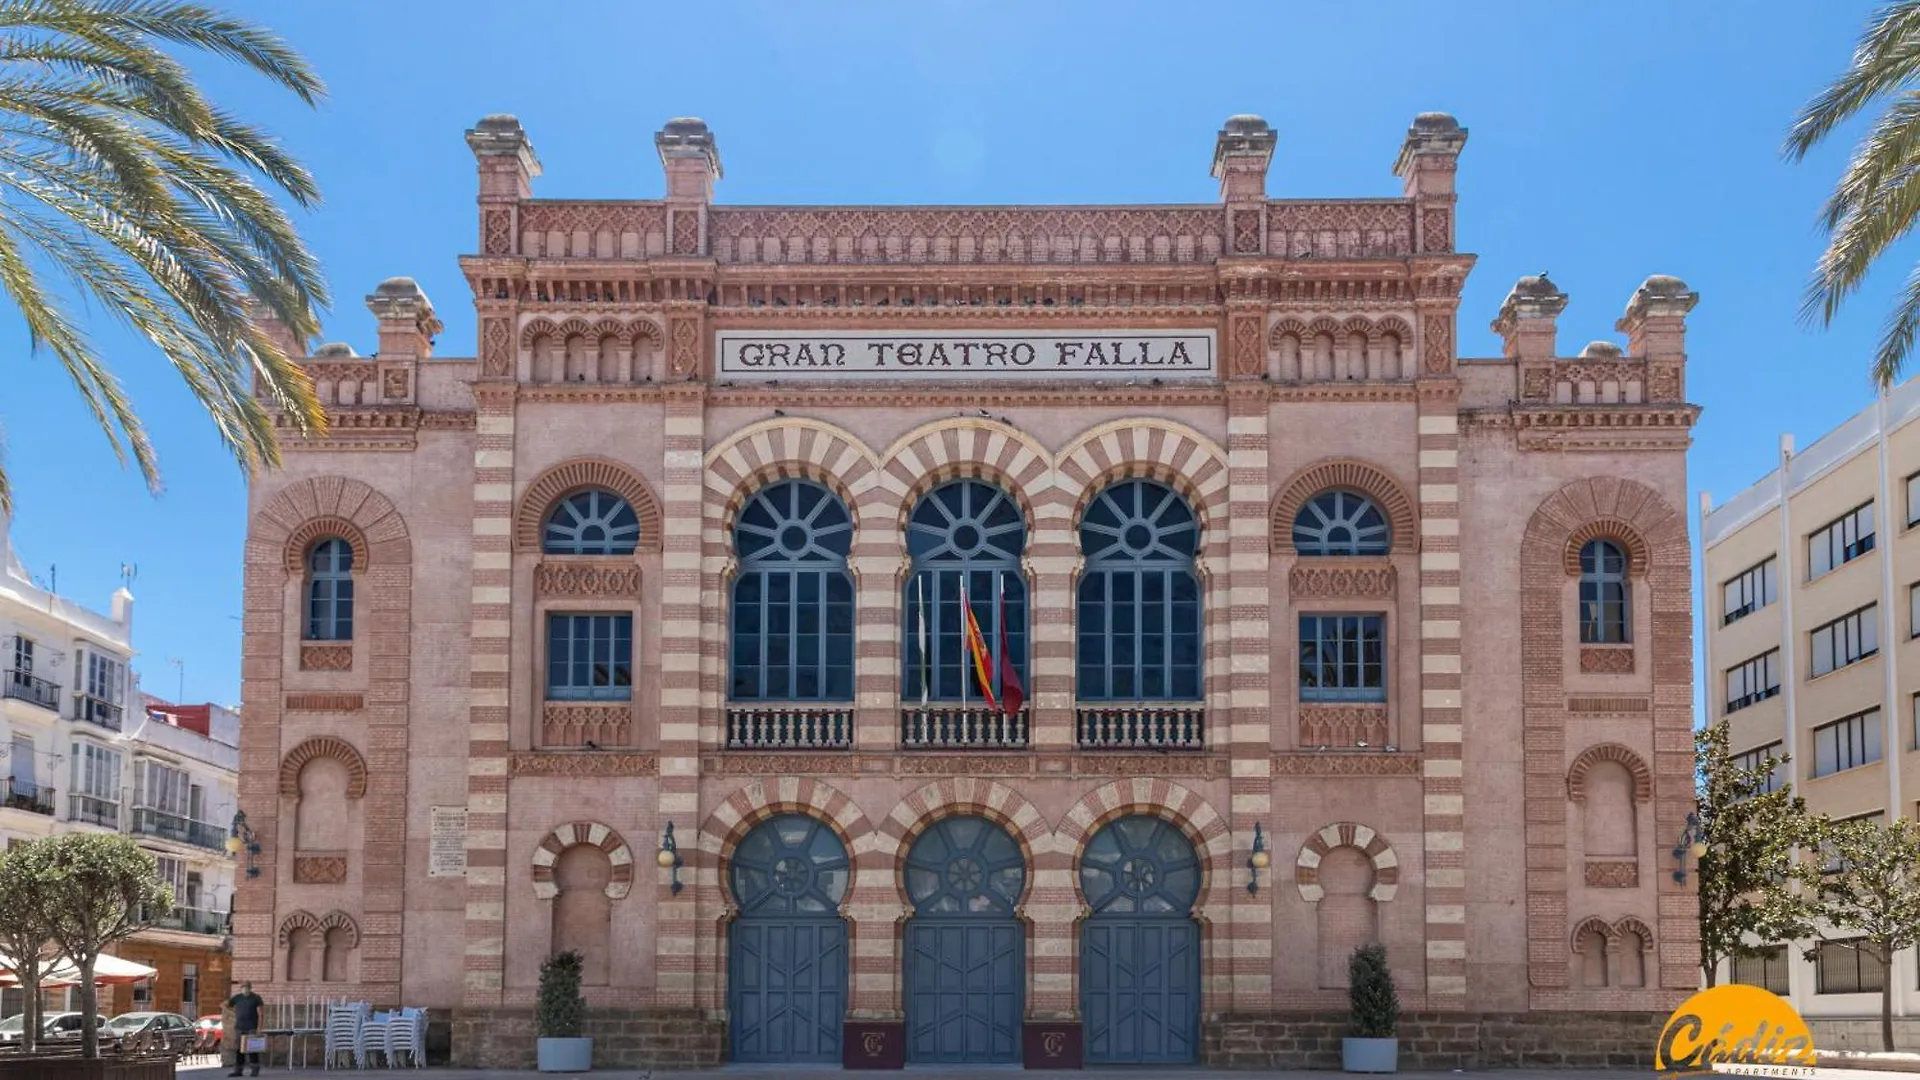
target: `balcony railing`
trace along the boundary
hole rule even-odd
[[[8,779],[0,782],[0,806],[48,816],[54,815],[56,792],[52,787],[37,785],[30,782]]]
[[[4,683],[0,683],[0,696],[26,701],[57,712],[59,708],[60,684],[37,676],[30,671],[16,668],[5,670]]]
[[[1012,715],[984,706],[935,705],[902,709],[901,745],[908,749],[1023,749],[1029,744],[1030,712],[1024,709]]]
[[[1114,703],[1079,706],[1076,710],[1076,741],[1081,748],[1104,749],[1198,750],[1204,748],[1205,707],[1197,703]]]
[[[122,707],[100,698],[80,693],[75,699],[74,719],[115,731],[121,730],[123,711]]]
[[[213,935],[220,935],[226,933],[226,915],[222,912],[186,907],[175,907],[167,911],[159,913],[149,912],[147,921],[152,927]]]
[[[70,795],[69,820],[94,824],[115,828],[119,828],[120,816],[120,804],[116,801],[78,794]]]
[[[134,807],[132,813],[131,829],[134,834],[164,839],[218,851],[225,849],[226,832],[217,826],[193,820],[185,816],[149,807]]]
[[[729,706],[726,711],[727,745],[729,749],[846,749],[853,743],[853,713],[850,705],[793,705]]]

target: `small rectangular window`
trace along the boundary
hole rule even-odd
[[[1785,997],[1789,992],[1789,968],[1788,947],[1784,945],[1765,946],[1756,956],[1735,956],[1731,966],[1731,982],[1756,986]]]
[[[632,615],[620,614],[553,614],[549,616],[547,697],[551,700],[629,700],[632,694]]]
[[[1386,700],[1384,615],[1302,615],[1299,621],[1299,689],[1301,701],[1382,701]]]
[[[1819,942],[1816,946],[1815,965],[1818,994],[1879,993],[1884,989],[1885,966],[1873,952],[1865,937],[1844,940]]]
[[[1777,598],[1777,558],[1771,556],[1723,584],[1723,625],[1729,624],[1773,603]]]
[[[1909,628],[1911,637],[1920,637],[1920,583],[1916,583],[1909,588]]]
[[[1873,550],[1875,546],[1873,504],[1868,501],[1808,536],[1809,580],[1816,579]]]
[[[1731,713],[1772,697],[1780,693],[1779,661],[1780,653],[1777,648],[1746,661],[1726,671],[1726,713]]]
[[[1878,650],[1877,604],[1871,604],[1817,628],[1811,632],[1811,674],[1816,677],[1875,655]]]
[[[1784,743],[1776,741],[1748,751],[1731,756],[1731,762],[1735,768],[1745,771],[1760,770],[1771,758],[1774,763],[1763,792],[1779,790],[1786,782],[1785,771],[1786,763],[1780,759],[1784,756]]]
[[[1910,527],[1920,523],[1920,473],[1915,473],[1906,479],[1907,504],[1906,523]]]
[[[1877,707],[1814,728],[1812,732],[1814,756],[1813,776],[1820,777],[1879,761],[1882,756],[1882,717]]]

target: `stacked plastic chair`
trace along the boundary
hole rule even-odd
[[[401,1067],[401,1054],[407,1055],[407,1064],[417,1068],[425,1067],[425,1039],[427,1023],[427,1009],[404,1008],[388,1022],[386,1030],[386,1062],[391,1069]]]
[[[356,1067],[365,1067],[359,1049],[368,1007],[364,1002],[341,1006],[330,1007],[327,1011],[324,1038],[323,1069],[332,1069],[337,1058],[344,1054],[353,1054]]]
[[[361,1024],[355,1047],[355,1057],[358,1067],[362,1069],[370,1068],[375,1054],[387,1059],[386,1064],[390,1067],[392,1063],[388,1051],[388,1034],[394,1014],[384,1011],[374,1013]]]

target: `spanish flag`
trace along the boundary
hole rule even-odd
[[[964,633],[967,648],[982,695],[990,708],[998,711],[1000,706],[994,695],[991,674],[991,655],[971,606],[966,590],[966,571],[961,571],[960,600],[963,609]]]

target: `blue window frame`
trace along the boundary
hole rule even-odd
[[[549,614],[548,619],[548,700],[629,700],[632,693],[632,616],[628,614]]]
[[[1079,534],[1087,565],[1078,587],[1078,698],[1091,701],[1194,700],[1201,696],[1200,585],[1193,566],[1198,542],[1198,524],[1186,501],[1165,485],[1145,480],[1126,480],[1106,488],[1088,505]]]
[[[1377,702],[1386,700],[1384,615],[1316,614],[1299,617],[1299,692],[1301,701],[1354,701]]]
[[[557,504],[549,515],[543,531],[542,551],[548,554],[599,555],[628,555],[636,551],[640,530],[636,515],[630,505],[618,495],[603,489],[587,489],[571,495]]]
[[[1293,524],[1293,540],[1297,554],[1315,556],[1371,556],[1388,554],[1391,546],[1391,531],[1386,517],[1372,500],[1357,492],[1337,489],[1318,493],[1299,510]]]
[[[352,547],[341,537],[327,537],[315,542],[308,555],[306,640],[341,641],[351,640],[353,627],[354,584],[351,575],[353,556]]]
[[[1580,642],[1588,644],[1620,644],[1629,642],[1627,558],[1618,545],[1606,540],[1592,540],[1584,544],[1580,553]]]
[[[964,478],[933,489],[918,502],[909,518],[906,539],[912,567],[903,598],[904,684],[906,700],[973,701],[981,696],[964,645],[961,597],[962,585],[991,655],[992,686],[996,695],[1002,690],[1000,612],[1004,607],[1007,651],[1024,687],[1031,685],[1027,677],[1027,587],[1019,565],[1025,542],[1025,526],[1019,508],[1003,490],[985,481]]]
[[[761,490],[744,506],[733,534],[741,571],[733,586],[729,695],[735,701],[853,701],[854,613],[853,582],[846,564],[853,532],[849,513],[841,500],[823,486],[809,481],[788,479]]]

